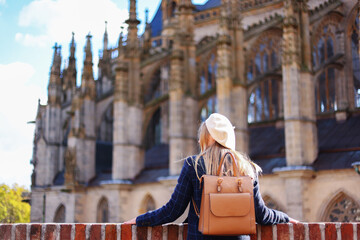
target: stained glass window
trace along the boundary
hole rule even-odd
[[[252,82],[255,78],[269,72],[273,72],[277,70],[281,65],[280,59],[281,53],[281,44],[282,40],[281,35],[267,35],[265,36],[259,37],[259,39],[250,50],[250,54],[248,63],[247,68],[247,72],[246,74],[248,82]]]
[[[209,60],[204,65],[200,72],[201,72],[200,79],[200,94],[203,94],[209,90],[210,90],[215,87],[216,81],[217,69],[218,65],[217,64],[216,56],[213,52],[210,56]]]
[[[208,99],[206,104],[202,108],[200,114],[201,122],[203,122],[207,119],[209,115],[213,113],[218,112],[218,105],[216,96],[213,96]]]
[[[279,106],[280,102],[279,101],[281,94],[281,89],[282,89],[280,80],[273,79],[269,79],[261,82],[256,86],[250,94],[248,101],[248,123],[270,120],[275,119],[279,116]]]
[[[359,50],[359,36],[358,32],[359,26],[359,16],[356,16],[355,20],[352,26],[351,42],[352,60],[353,75],[354,87],[354,97],[355,107],[359,108],[360,106],[360,71]]]

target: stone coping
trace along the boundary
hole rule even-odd
[[[159,240],[184,240],[187,236],[187,224],[166,224],[161,226],[149,227],[138,227],[134,225],[109,223],[104,224],[80,223],[72,224],[66,223],[62,224],[50,223],[41,224],[37,223],[31,223],[29,224],[0,224],[0,239],[3,240],[89,240]],[[355,223],[314,223],[282,224],[266,226],[257,225],[257,234],[251,235],[251,240],[360,240],[360,222]]]

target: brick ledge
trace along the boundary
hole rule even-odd
[[[83,224],[79,223],[73,224],[63,224],[47,223],[43,224],[35,223],[29,224],[0,224],[0,239],[3,240],[44,240],[57,239],[64,240],[90,240],[94,239],[109,240],[158,240],[162,239],[175,240],[186,240],[187,224],[166,224],[161,226],[149,227],[138,227],[134,225],[105,223],[107,224],[93,224],[89,223]],[[300,239],[307,240],[360,240],[360,222],[354,223],[309,223],[287,224],[281,224],[270,226],[257,226],[257,234],[251,236],[251,240],[296,240]]]

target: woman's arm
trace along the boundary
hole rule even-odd
[[[141,226],[152,226],[159,225],[172,222],[176,220],[184,212],[190,201],[192,192],[193,192],[193,188],[191,182],[189,171],[191,166],[185,161],[178,179],[178,182],[172,195],[169,201],[165,205],[158,209],[141,215],[136,218],[136,225]]]
[[[288,215],[280,211],[268,208],[265,204],[263,200],[260,192],[258,180],[256,179],[254,182],[254,191],[253,189],[254,197],[255,212],[256,218],[256,222],[259,224],[263,225],[267,225],[281,223],[285,223],[289,222],[290,219]]]

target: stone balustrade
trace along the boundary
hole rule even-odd
[[[63,224],[47,223],[43,224],[34,223],[30,224],[0,224],[0,239],[3,240],[92,240],[158,240],[182,240],[187,238],[187,224],[168,224],[160,226],[150,227],[138,227],[134,225],[122,224],[92,224],[88,223],[84,224],[79,223],[75,224]],[[360,240],[360,222],[356,223],[309,223],[287,224],[281,224],[270,226],[257,226],[257,234],[251,236],[251,240]]]

